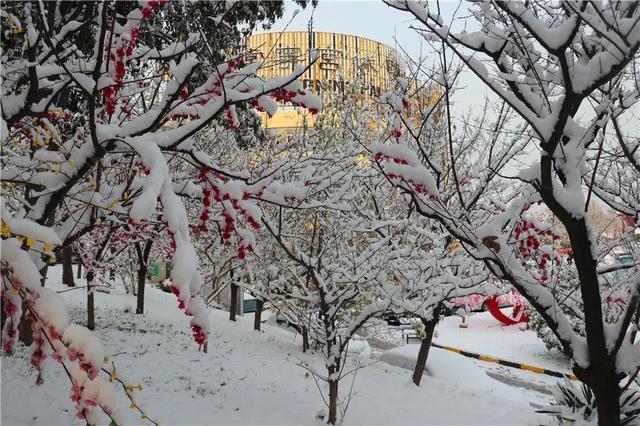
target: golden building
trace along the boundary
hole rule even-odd
[[[338,33],[307,31],[291,31],[256,34],[247,37],[245,48],[249,63],[256,60],[265,62],[259,72],[260,77],[269,78],[289,75],[296,67],[309,64],[311,57],[311,49],[316,49],[318,56],[316,61],[299,79],[305,89],[318,93],[322,90],[344,91],[345,81],[358,79],[362,82],[365,96],[376,97],[393,88],[397,77],[404,74],[404,65],[398,52],[393,48],[377,41],[362,37]],[[273,118],[263,114],[263,122],[265,127],[277,130],[284,130],[313,124],[313,117],[304,110],[281,104]]]

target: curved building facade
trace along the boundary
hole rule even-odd
[[[364,96],[376,97],[385,92],[392,89],[398,76],[404,75],[404,65],[398,52],[388,45],[363,37],[339,33],[308,31],[290,31],[255,34],[247,37],[245,51],[249,61],[258,60],[265,62],[258,74],[266,78],[289,75],[295,67],[309,64],[311,49],[316,49],[319,57],[300,79],[303,87],[317,93],[322,90],[343,91],[345,82],[358,79],[363,83]],[[301,127],[305,122],[312,125],[312,119],[299,110],[284,106],[272,117],[264,117],[265,128],[282,129]]]

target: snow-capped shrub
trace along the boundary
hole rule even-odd
[[[550,405],[537,412],[554,416],[560,425],[566,422],[574,422],[578,425],[598,425],[598,417],[595,396],[589,387],[584,384],[567,380],[563,381],[559,381],[553,390],[553,394],[555,401]],[[634,390],[624,390],[620,396],[620,425],[636,425],[640,418],[640,393]]]

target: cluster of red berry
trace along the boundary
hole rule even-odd
[[[556,241],[559,238],[553,232],[551,228],[546,229],[542,229],[532,221],[523,219],[514,227],[514,239],[518,245],[518,249],[521,255],[525,258],[531,258],[538,254],[541,246],[540,237],[547,236]],[[549,280],[547,272],[550,262],[560,263],[560,256],[554,252],[552,260],[552,253],[542,252],[537,260],[541,272],[540,281],[545,282]]]
[[[251,198],[260,198],[264,192],[264,188],[252,193],[243,190],[241,199],[233,198],[229,192],[225,190],[224,184],[228,182],[228,178],[208,168],[204,167],[200,169],[198,178],[202,189],[202,210],[199,215],[198,224],[193,228],[198,232],[209,232],[208,223],[211,217],[213,207],[217,204],[221,209],[221,215],[223,220],[221,232],[222,239],[225,245],[231,245],[232,235],[237,234],[237,257],[241,260],[245,258],[247,252],[252,252],[254,248],[251,243],[244,240],[241,235],[237,233],[238,222],[242,222],[251,229],[260,230],[260,218],[251,213],[245,203]]]
[[[109,59],[114,62],[114,76],[115,84],[106,87],[102,89],[102,93],[104,106],[104,112],[109,116],[113,115],[116,110],[118,93],[123,86],[126,72],[126,61],[133,55],[140,32],[139,27],[143,21],[152,19],[155,15],[155,11],[163,6],[168,0],[159,0],[155,1],[149,1],[146,6],[141,7],[142,11],[143,19],[138,22],[138,27],[132,28],[130,32],[122,34],[114,40],[110,49]],[[119,99],[123,106],[123,112],[127,115],[131,113],[130,109],[126,107],[127,98]]]

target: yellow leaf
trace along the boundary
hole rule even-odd
[[[44,243],[43,247],[43,251],[48,253],[53,251],[53,245],[50,243]]]
[[[10,228],[4,223],[3,222],[0,228],[0,232],[2,236],[3,237],[8,238],[11,234]]]

